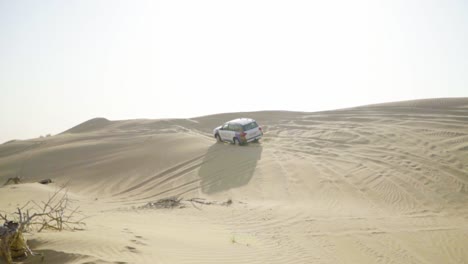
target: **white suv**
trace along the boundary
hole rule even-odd
[[[257,124],[255,120],[248,118],[239,118],[227,122],[223,125],[218,127],[213,130],[213,135],[220,143],[225,141],[233,143],[237,145],[244,144],[254,141],[258,141],[263,135],[262,128]]]

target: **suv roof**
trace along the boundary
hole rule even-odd
[[[248,124],[252,122],[255,122],[255,120],[250,118],[237,118],[239,119],[235,119],[227,122],[228,123],[234,123],[242,125],[244,125]]]

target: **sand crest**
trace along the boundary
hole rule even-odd
[[[11,177],[20,176],[24,184],[0,186],[0,211],[10,212],[30,200],[43,201],[62,184],[67,184],[71,197],[88,217],[85,231],[46,232],[27,234],[32,250],[44,253],[45,263],[468,263],[468,109],[468,98],[446,98],[390,103],[315,113],[270,111],[222,114],[186,119],[110,121],[102,118],[93,119],[53,137],[10,142],[0,145],[0,185]],[[241,147],[217,143],[210,133],[215,126],[237,117],[252,117],[264,127],[265,136],[260,143]],[[199,198],[214,202],[207,205],[186,203],[185,208],[163,209],[144,209],[140,207],[150,202],[173,196],[186,199]],[[48,178],[55,183],[44,185],[35,182]],[[39,258],[29,258],[25,263],[41,263]],[[232,205],[222,205],[230,198]]]

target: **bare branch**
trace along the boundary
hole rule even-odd
[[[37,202],[31,200],[21,207],[17,208],[16,212],[13,213],[16,223],[8,221],[8,213],[0,214],[0,219],[5,222],[4,226],[0,226],[0,257],[3,256],[8,263],[12,263],[12,258],[16,258],[12,254],[12,252],[18,252],[23,255],[33,255],[33,253],[27,245],[21,233],[33,230],[40,232],[46,229],[59,231],[66,230],[82,230],[86,226],[83,220],[87,217],[84,217],[78,207],[72,208],[72,201],[68,196],[68,191],[65,185],[57,189],[50,195],[46,201]],[[14,229],[8,229],[5,225],[13,223]],[[12,245],[16,245],[14,251]]]

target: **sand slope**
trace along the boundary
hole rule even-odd
[[[30,199],[43,200],[61,184],[66,183],[75,201],[89,217],[86,231],[68,232],[48,232],[28,235],[34,250],[45,253],[47,263],[468,263],[468,120],[468,98],[453,98],[398,102],[316,113],[266,111],[262,112],[221,114],[190,119],[110,121],[102,118],[90,120],[59,135],[47,138],[10,142],[0,146],[0,185],[9,177],[20,176],[27,184],[0,187],[0,210],[9,212]],[[256,118],[266,133],[261,143],[240,147],[227,144],[217,144],[210,134],[213,128],[225,121],[242,116]],[[232,198],[233,205],[196,205],[181,209],[136,209],[148,202],[171,196],[179,196],[187,199],[197,197],[220,203]],[[45,186],[32,182],[51,177],[57,183]],[[33,257],[28,263],[39,263]]]

